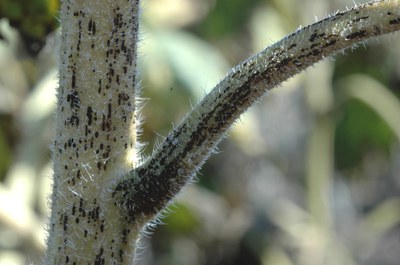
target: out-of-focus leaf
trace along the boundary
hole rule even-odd
[[[248,20],[252,13],[253,9],[257,3],[261,2],[261,0],[249,0],[245,1],[239,0],[220,0],[216,2],[215,7],[210,14],[208,18],[201,26],[201,30],[202,34],[211,37],[211,38],[220,37],[224,35],[232,33],[243,27],[243,26]]]
[[[338,123],[335,138],[335,159],[336,163],[339,168],[346,168],[356,166],[361,160],[365,152],[372,149],[377,149],[388,153],[393,142],[396,138],[400,140],[400,103],[396,96],[380,84],[367,76],[361,76],[353,75],[342,80],[337,84],[340,88],[342,93],[341,118]]]
[[[368,76],[353,75],[353,76],[348,77],[344,80],[346,89],[345,93],[350,97],[353,97],[362,101],[368,105],[372,109],[383,119],[392,130],[400,142],[400,101],[395,94],[381,84],[376,81]]]
[[[8,143],[6,134],[3,132],[7,130],[2,130],[1,125],[0,123],[0,126],[0,174],[0,181],[2,181],[9,166],[12,158],[12,155],[9,144]],[[0,122],[1,124],[1,120]]]
[[[22,0],[0,0],[0,18],[4,17],[8,19],[11,25],[19,30],[23,39],[24,39],[28,50],[34,54],[40,50],[44,43],[44,37],[49,33],[53,31],[58,27],[57,14],[60,5],[59,0],[32,0],[28,1]]]
[[[360,242],[366,242],[379,239],[381,236],[391,229],[400,224],[400,197],[396,197],[389,199],[385,200],[384,202],[377,206],[368,214],[365,217],[362,221],[359,227],[359,236]]]
[[[52,115],[56,105],[56,94],[55,90],[58,84],[57,75],[57,70],[53,69],[46,74],[37,84],[29,96],[24,103],[22,107],[21,120],[22,118],[24,123],[30,127],[35,126],[40,126],[40,122]]]
[[[290,259],[286,253],[281,249],[274,246],[272,246],[271,249],[270,249],[264,253],[262,257],[263,263],[265,265],[294,265],[296,264],[292,263]]]
[[[166,30],[154,32],[151,39],[153,48],[157,51],[157,62],[162,64],[163,61],[172,72],[173,76],[176,80],[184,85],[184,87],[189,89],[193,95],[195,95],[197,100],[201,99],[224,75],[228,71],[229,67],[226,61],[219,51],[212,46],[191,34],[182,31]],[[146,40],[148,43],[150,40]]]
[[[183,204],[177,204],[176,206],[172,207],[173,214],[169,214],[163,221],[164,221],[169,224],[168,225],[168,230],[175,233],[187,233],[192,231],[198,227],[199,223],[198,224],[198,219],[190,209]]]

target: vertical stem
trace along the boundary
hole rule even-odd
[[[54,173],[54,182],[46,264],[131,264],[135,249],[135,243],[142,224],[128,224],[122,216],[119,209],[111,199],[110,188],[116,181],[116,177],[123,175],[135,166],[136,123],[135,108],[136,64],[139,0],[90,0],[86,1],[76,0],[62,0],[60,16],[62,28],[61,38],[58,98],[56,136],[53,149]]]

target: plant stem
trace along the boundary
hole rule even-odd
[[[99,0],[95,1],[63,0],[61,6],[60,16],[62,28],[61,37],[59,79],[56,134],[53,149],[54,179],[47,253],[45,264],[131,264],[135,251],[135,243],[143,224],[126,224],[110,195],[110,190],[117,176],[125,174],[135,166],[136,125],[135,108],[136,64],[136,51],[138,28],[138,18],[139,0],[124,1],[120,0]]]
[[[53,150],[54,170],[54,182],[46,264],[132,264],[137,246],[137,241],[144,226],[149,223],[190,180],[212,152],[233,122],[249,107],[269,90],[322,59],[373,37],[400,30],[400,0],[376,1],[334,15],[305,28],[299,30],[235,67],[193,110],[170,134],[159,149],[146,161],[137,167],[135,95],[136,91],[136,53],[139,0],[91,0],[87,1],[63,0],[61,7],[62,43],[60,51],[60,82],[58,91],[57,126]]]
[[[133,170],[127,178],[118,184],[114,192],[113,196],[120,204],[124,204],[125,214],[128,219],[133,221],[145,215],[150,219],[159,213],[193,176],[213,151],[215,147],[235,120],[269,90],[321,60],[347,48],[354,48],[357,43],[364,42],[369,38],[400,30],[400,0],[388,1],[377,1],[358,6],[350,10],[339,12],[329,17],[297,31],[233,68],[231,72],[215,87],[169,135],[161,146],[144,164]]]

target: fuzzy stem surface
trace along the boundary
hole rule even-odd
[[[187,184],[213,151],[218,143],[235,120],[269,90],[321,60],[349,48],[353,48],[358,44],[371,38],[400,30],[400,0],[385,0],[367,3],[342,12],[338,12],[309,26],[300,29],[236,66],[231,71],[186,117],[168,136],[163,143],[144,164],[133,170],[126,179],[118,184],[113,194],[114,198],[125,203],[125,212],[128,219],[133,220],[145,215],[150,219],[159,213],[182,188]]]
[[[136,49],[137,45],[139,0],[91,0],[87,1],[75,0],[63,0],[61,4],[60,18],[62,27],[61,36],[58,99],[56,118],[56,134],[53,147],[54,179],[48,240],[48,247],[44,264],[132,264],[136,246],[136,240],[143,224],[138,223],[128,223],[122,218],[120,209],[112,199],[110,190],[118,175],[122,175],[134,168],[136,159],[136,118],[135,114],[136,76]]]

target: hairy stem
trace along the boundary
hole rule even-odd
[[[110,195],[110,188],[118,175],[124,174],[135,167],[136,122],[135,109],[136,64],[136,47],[137,41],[139,0],[98,0],[94,1],[62,0],[60,16],[62,28],[61,36],[58,102],[56,117],[57,122],[56,135],[53,148],[54,180],[48,241],[48,249],[46,255],[45,264],[132,264],[135,248],[135,241],[143,224],[127,224]]]
[[[212,152],[216,145],[236,119],[250,106],[268,91],[317,62],[325,58],[373,37],[400,30],[400,0],[388,1],[377,1],[358,6],[350,10],[339,12],[329,17],[297,31],[233,68],[231,72],[215,87],[169,135],[159,149],[143,164],[134,170],[116,186],[113,196],[124,208],[126,218],[132,222],[146,216],[149,220],[159,213],[192,177]]]

